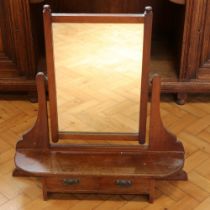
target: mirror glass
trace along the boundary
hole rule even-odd
[[[144,24],[103,24],[53,23],[53,32],[54,54],[57,98],[59,131],[103,132],[137,133],[139,129],[140,91],[142,64],[143,34]]]

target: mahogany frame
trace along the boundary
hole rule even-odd
[[[51,134],[53,142],[58,142],[59,139],[81,139],[86,140],[90,139],[95,140],[115,140],[138,141],[142,144],[145,143],[146,129],[147,108],[148,94],[148,81],[150,57],[151,41],[152,23],[152,19],[153,15],[151,7],[146,7],[144,14],[75,14],[57,14],[51,13],[50,5],[45,5],[43,10],[45,35],[46,55],[48,78],[48,85],[50,104],[51,126]],[[143,47],[142,68],[141,91],[140,96],[139,125],[139,129],[138,133],[112,133],[82,132],[59,132],[58,123],[58,118],[56,93],[55,70],[54,60],[53,41],[53,35],[52,24],[55,23],[119,23],[132,23],[130,24],[139,23],[144,23],[144,38]]]

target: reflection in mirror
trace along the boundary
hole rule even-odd
[[[57,98],[58,120],[59,131],[101,132],[118,132],[123,133],[125,132],[134,133],[138,132],[139,128],[140,91],[142,62],[143,36],[144,24],[99,24],[53,23],[53,30],[54,54]]]

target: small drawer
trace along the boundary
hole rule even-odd
[[[105,193],[110,193],[129,194],[149,194],[154,186],[154,180],[148,179],[144,179],[137,177],[104,177],[100,179],[99,184],[99,191]]]
[[[48,177],[44,178],[44,184],[48,192],[79,192],[92,191],[96,191],[98,187],[98,185],[97,181],[92,178],[94,177],[71,176],[61,176],[57,177]]]

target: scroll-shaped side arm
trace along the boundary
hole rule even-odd
[[[39,107],[37,119],[33,128],[24,134],[22,138],[17,144],[17,149],[48,149],[49,147],[49,128],[48,123],[47,106],[46,93],[46,89],[45,85],[46,79],[44,73],[40,72],[39,72],[36,77],[36,82],[38,94],[38,101]]]
[[[156,75],[154,75],[152,82],[152,93],[151,108],[150,119],[149,140],[149,148],[150,150],[167,151],[183,151],[184,153],[184,149],[182,143],[178,141],[177,140],[176,136],[167,131],[163,125],[161,118],[160,111],[160,76]]]

